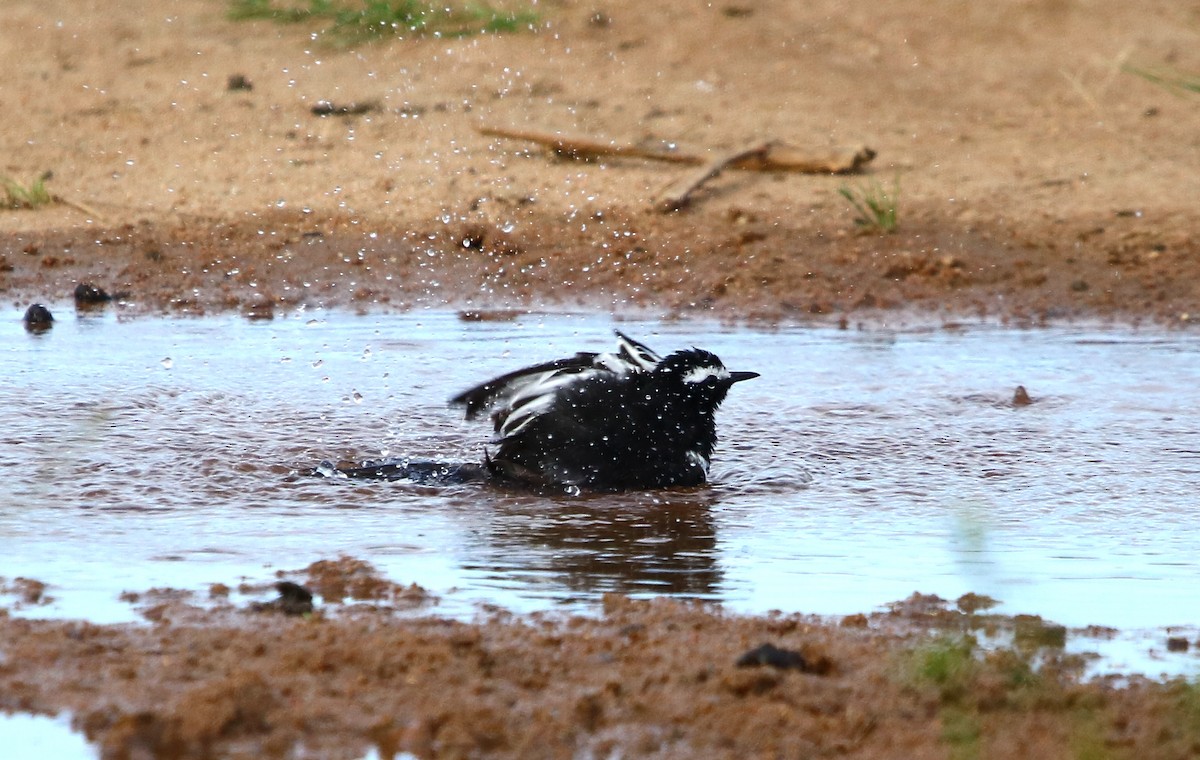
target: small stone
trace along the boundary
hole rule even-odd
[[[305,587],[291,581],[281,581],[276,584],[276,589],[280,595],[278,601],[285,614],[296,615],[311,612],[313,608],[313,594]]]
[[[26,330],[33,333],[40,333],[50,329],[53,325],[54,319],[49,309],[40,304],[30,305],[24,315],[23,320]]]
[[[1012,400],[1012,406],[1027,406],[1033,403],[1033,401],[1024,387],[1019,385],[1015,389]]]
[[[274,302],[267,298],[262,298],[253,301],[247,304],[243,312],[246,319],[253,321],[268,321],[273,320],[275,316],[274,307]]]
[[[1167,640],[1167,650],[1171,652],[1187,652],[1190,647],[1190,643],[1185,637],[1169,637]]]
[[[278,598],[269,602],[263,602],[251,604],[250,609],[255,612],[281,612],[286,615],[293,616],[300,616],[312,613],[314,608],[312,593],[305,587],[290,581],[280,581],[274,585],[279,594]]]
[[[738,668],[768,666],[778,669],[794,669],[806,672],[809,670],[809,665],[802,653],[779,648],[769,643],[765,643],[760,646],[745,653],[738,658],[735,664]]]
[[[241,74],[233,74],[228,77],[227,86],[227,91],[249,91],[253,90],[253,85],[245,75]]]
[[[76,305],[92,305],[106,303],[113,298],[103,289],[91,283],[85,282],[81,282],[76,287],[73,294]]]

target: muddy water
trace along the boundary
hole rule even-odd
[[[716,351],[731,368],[759,371],[762,378],[736,387],[718,419],[722,438],[708,488],[683,492],[555,498],[497,492],[478,485],[433,489],[395,483],[346,483],[296,476],[295,470],[325,459],[407,455],[456,461],[479,459],[488,430],[460,420],[443,402],[456,390],[524,363],[611,345],[612,321],[597,315],[534,314],[506,322],[464,322],[442,311],[383,316],[312,312],[254,322],[237,317],[120,320],[109,314],[81,317],[60,306],[58,323],[48,334],[27,335],[11,310],[0,323],[0,576],[45,580],[54,600],[20,614],[80,616],[103,622],[137,617],[119,592],[162,586],[204,591],[211,582],[270,581],[274,572],[345,554],[369,560],[396,581],[420,583],[441,597],[440,613],[469,616],[484,602],[519,610],[586,609],[605,591],[676,594],[721,601],[738,611],[795,610],[818,613],[862,612],[917,591],[952,597],[971,590],[1004,600],[1003,611],[1038,613],[1068,625],[1103,624],[1126,628],[1196,623],[1200,613],[1200,522],[1194,519],[1200,475],[1200,345],[1188,334],[1081,328],[1018,331],[986,326],[921,331],[727,328],[706,322],[622,322],[619,327],[662,351],[694,344]],[[1035,403],[1012,406],[1016,385],[1025,385]]]

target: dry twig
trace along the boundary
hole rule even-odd
[[[846,174],[858,172],[876,156],[875,151],[865,146],[835,152],[831,154],[816,154],[773,141],[753,150],[738,152],[746,154],[732,161],[725,160],[721,168],[757,171],[775,171],[820,174]],[[672,151],[648,149],[633,145],[540,131],[481,126],[477,130],[484,135],[532,142],[546,147],[559,156],[587,160],[610,156],[636,158],[691,165],[706,165],[714,162],[703,156]]]
[[[715,159],[698,172],[670,184],[660,194],[656,205],[657,209],[665,213],[677,211],[687,205],[692,194],[704,183],[714,178],[725,169],[755,159],[760,160],[772,147],[770,143],[766,143],[726,154]]]

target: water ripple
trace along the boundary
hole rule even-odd
[[[719,415],[720,441],[709,487],[685,492],[546,498],[469,486],[433,490],[392,483],[336,483],[297,474],[320,460],[408,456],[449,461],[479,460],[488,435],[486,425],[464,423],[444,402],[453,392],[515,365],[611,344],[610,322],[594,315],[534,315],[506,323],[463,323],[447,312],[365,317],[336,314],[252,323],[230,317],[195,320],[59,320],[52,332],[32,340],[12,317],[0,332],[0,401],[0,533],[5,543],[0,576],[28,575],[50,582],[64,610],[102,618],[96,609],[71,606],[128,588],[259,578],[345,552],[371,560],[398,580],[418,582],[443,595],[445,612],[469,614],[479,601],[526,609],[593,603],[602,592],[667,593],[717,600],[742,610],[790,609],[834,613],[868,609],[918,590],[952,596],[971,590],[1002,598],[1010,610],[1042,613],[1065,622],[1150,625],[1195,622],[1178,617],[1200,606],[1199,527],[1191,517],[1200,453],[1194,410],[1200,401],[1200,352],[1187,335],[1067,329],[1021,331],[990,328],[910,333],[793,328],[758,331],[702,323],[622,322],[620,328],[663,350],[695,344],[714,350],[733,368],[759,370],[763,377],[737,388]],[[1016,385],[1026,386],[1035,403],[1013,406]]]

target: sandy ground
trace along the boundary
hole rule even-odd
[[[0,44],[6,63],[1,172],[24,183],[53,170],[48,189],[71,204],[0,213],[0,290],[16,305],[64,299],[81,280],[125,296],[127,310],[197,313],[219,309],[268,310],[306,304],[369,309],[431,304],[480,309],[554,304],[782,319],[895,318],[904,311],[949,318],[984,316],[1027,323],[1078,317],[1188,324],[1198,306],[1200,96],[1172,91],[1120,70],[1123,64],[1200,72],[1200,12],[1192,3],[1047,0],[985,4],[797,2],[543,2],[541,27],[531,33],[449,40],[417,39],[339,49],[311,37],[321,27],[228,21],[225,3],[141,0],[119,3],[13,0],[5,4]],[[879,153],[865,178],[736,172],[718,177],[675,215],[651,210],[661,189],[694,169],[628,160],[557,161],[526,143],[480,136],[479,125],[532,128],[714,155],[771,138],[820,153],[839,146],[868,145]],[[899,229],[892,235],[858,234],[839,186],[874,180],[888,187],[900,181]],[[352,116],[317,116],[311,110],[324,100],[341,106],[375,104],[379,110]],[[253,89],[228,89],[238,75]]]
[[[562,305],[743,319],[859,321],[993,319],[1022,324],[1078,319],[1188,326],[1200,311],[1200,99],[1122,72],[1122,64],[1200,71],[1200,7],[1174,0],[1028,0],[1002,3],[705,2],[540,2],[540,26],[529,33],[460,39],[411,39],[339,49],[311,36],[319,27],[228,21],[223,2],[10,0],[0,8],[4,119],[0,121],[0,172],[26,185],[46,171],[58,204],[0,212],[0,291],[16,308],[40,301],[68,311],[72,291],[86,281],[118,297],[112,308],[138,314],[240,311],[257,318],[313,305],[371,310],[436,305],[470,311]],[[475,623],[442,621],[416,590],[384,584],[374,607],[294,616],[234,609],[231,604],[151,594],[145,627],[18,619],[0,610],[0,710],[71,713],[107,757],[358,756],[369,747],[425,757],[1193,757],[1200,751],[1200,699],[1194,685],[1127,680],[1080,683],[1080,663],[1062,654],[1054,633],[983,653],[964,631],[1013,632],[1030,621],[995,620],[917,598],[888,613],[830,621],[791,615],[742,618],[679,602],[611,599],[595,620],[496,617]],[[704,186],[686,209],[667,215],[652,208],[662,188],[694,170],[628,159],[586,162],[556,159],[524,143],[479,135],[481,124],[540,129],[715,155],[771,138],[818,152],[866,144],[879,153],[866,177],[728,172]],[[899,228],[892,234],[858,232],[839,187],[900,181]],[[765,641],[800,654],[800,668],[737,667],[738,657]],[[314,115],[320,102],[375,107],[359,115]],[[37,584],[8,585],[36,605]]]

